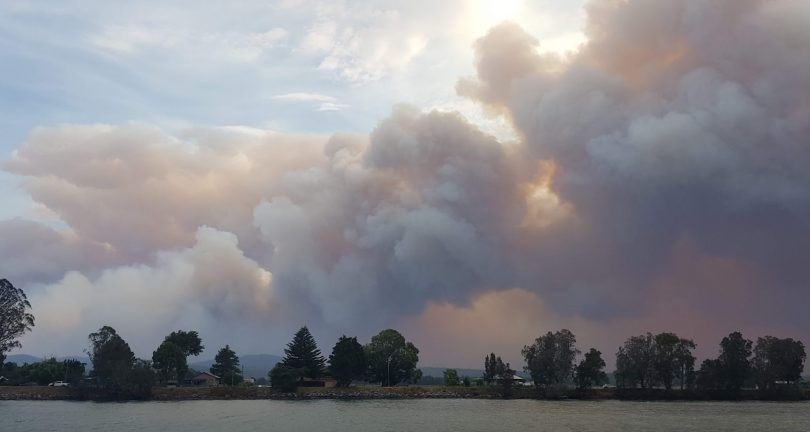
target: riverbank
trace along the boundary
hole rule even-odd
[[[159,401],[206,400],[259,400],[263,399],[282,400],[335,399],[357,400],[376,399],[437,399],[441,398],[488,399],[500,398],[500,394],[492,387],[463,387],[417,386],[386,388],[375,386],[362,386],[346,388],[301,388],[293,393],[282,393],[265,386],[234,387],[220,386],[218,387],[154,387],[148,400]],[[79,389],[39,386],[0,386],[0,400],[97,400],[108,399],[103,393],[93,389]],[[521,399],[530,398],[529,389],[520,389],[512,394]]]
[[[375,386],[362,386],[346,388],[301,388],[295,393],[280,393],[269,387],[233,387],[221,386],[217,387],[187,387],[175,388],[155,387],[148,399],[156,401],[211,400],[310,400],[327,399],[350,400],[399,399],[500,399],[501,395],[496,387],[467,387],[417,386],[386,388]],[[810,400],[810,395],[807,391],[795,388],[774,392],[764,392],[745,390],[736,395],[725,392],[651,389],[593,389],[582,391],[571,389],[560,389],[543,393],[531,387],[518,387],[513,389],[509,399],[635,400],[664,401],[708,401],[729,400],[792,401]],[[93,389],[79,389],[41,386],[0,386],[0,400],[106,400],[111,399],[103,393]]]

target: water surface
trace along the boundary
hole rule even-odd
[[[660,432],[683,431],[758,431],[781,432],[810,431],[810,403],[710,402],[537,401],[523,400],[501,401],[464,399],[449,400],[315,401],[207,401],[107,403],[52,401],[0,401],[0,432],[44,431],[81,432],[92,431],[302,431],[369,431],[551,431],[651,431]]]

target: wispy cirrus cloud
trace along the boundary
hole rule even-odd
[[[216,60],[231,59],[237,61],[255,61],[269,49],[280,46],[289,38],[289,32],[279,26],[263,32],[239,32],[235,31],[204,33],[196,33],[189,29],[183,30],[144,26],[132,26],[115,25],[106,27],[88,37],[91,44],[111,53],[123,55],[135,55],[148,52],[153,55],[155,50],[160,50],[183,57],[201,58],[206,57]]]
[[[291,93],[276,95],[271,99],[288,101],[305,102],[336,102],[335,98],[330,96],[314,93],[297,92],[295,93]]]
[[[350,106],[346,104],[339,103],[336,98],[330,96],[314,93],[297,92],[278,95],[272,97],[273,100],[307,103],[313,103],[317,106],[316,111],[339,111]]]

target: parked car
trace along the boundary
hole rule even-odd
[[[56,381],[49,384],[48,385],[48,386],[59,387],[69,387],[69,383],[62,381]]]

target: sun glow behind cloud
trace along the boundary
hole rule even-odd
[[[587,40],[581,29],[584,16],[581,11],[582,1],[553,2],[549,1],[532,2],[524,0],[483,0],[481,1],[469,1],[463,18],[460,22],[461,33],[471,40],[477,39],[495,25],[505,21],[515,22],[525,28],[532,29],[532,33],[541,40],[539,51],[565,54],[576,50],[578,46]]]

